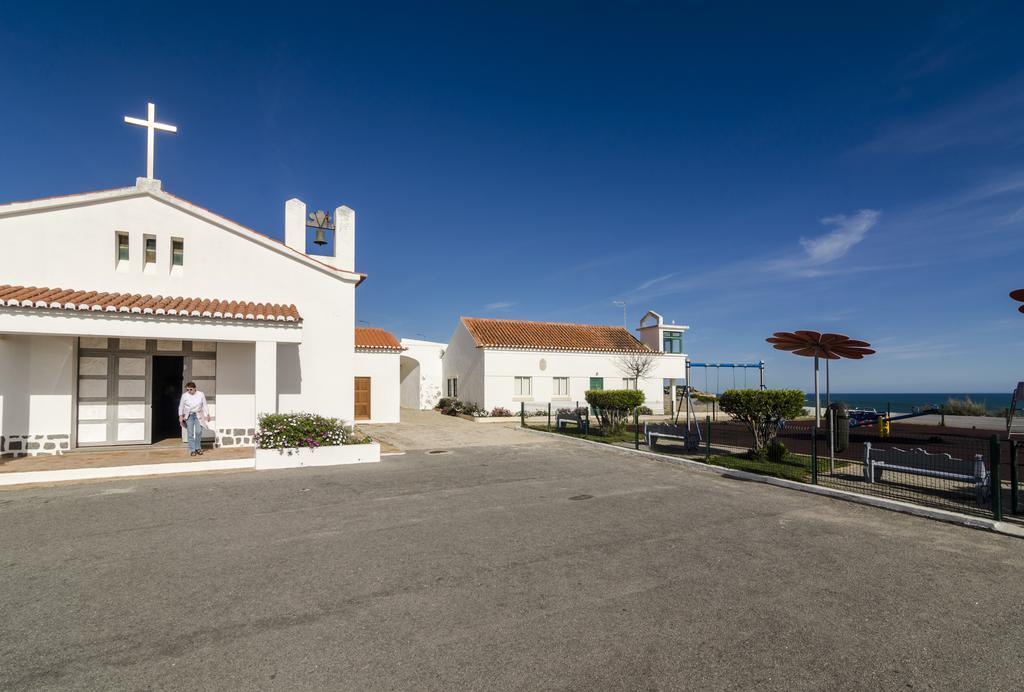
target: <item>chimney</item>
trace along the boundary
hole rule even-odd
[[[292,198],[285,203],[285,244],[295,250],[304,254],[306,253],[306,204],[297,198]]]
[[[335,257],[325,259],[339,270],[355,271],[355,212],[347,206],[342,205],[335,210]]]

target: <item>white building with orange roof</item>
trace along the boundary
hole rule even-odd
[[[400,373],[400,360],[405,348],[394,335],[381,328],[357,327],[355,331],[355,345],[354,368],[355,377],[354,398],[354,421],[370,424],[399,422],[401,398]]]
[[[175,408],[184,382],[194,380],[207,395],[213,415],[211,438],[219,445],[252,444],[259,413],[307,411],[351,421],[355,418],[355,376],[372,378],[374,392],[393,379],[394,396],[376,395],[381,420],[397,420],[398,351],[356,352],[355,288],[366,277],[355,271],[355,212],[342,205],[332,215],[307,215],[305,203],[293,198],[285,204],[283,243],[166,192],[158,179],[140,178],[132,187],[0,205],[0,455],[56,453],[76,448],[150,444],[180,435]],[[331,256],[309,254],[307,225],[335,235]]]
[[[639,339],[623,327],[462,317],[442,358],[443,394],[480,406],[488,411],[500,406],[517,413],[524,404],[528,411],[544,407],[549,403],[555,408],[585,404],[585,391],[599,389],[639,389],[645,393],[645,405],[655,413],[664,413],[664,387],[673,388],[684,380],[686,355],[683,351],[683,334],[689,327],[665,323],[658,313],[648,312],[640,322]],[[631,357],[651,360],[650,372],[644,377],[636,379],[623,363]]]

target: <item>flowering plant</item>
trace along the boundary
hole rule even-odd
[[[500,406],[492,409],[489,416],[496,417],[510,417],[514,414],[508,409]]]
[[[288,413],[284,414],[264,414],[259,417],[259,428],[255,437],[257,448],[264,449],[305,448],[367,443],[369,438],[357,436],[344,427],[343,422],[338,419],[325,417],[309,413]]]

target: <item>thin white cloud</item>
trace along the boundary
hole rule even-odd
[[[665,281],[677,275],[677,272],[672,273],[653,278],[643,283],[635,289],[639,291],[647,289],[657,284]]]
[[[496,310],[505,309],[513,306],[516,304],[513,302],[493,302],[495,303],[490,303],[484,306],[486,310]]]
[[[864,209],[851,216],[838,215],[822,219],[821,223],[826,226],[832,226],[836,228],[825,235],[814,238],[801,238],[800,243],[805,251],[804,263],[811,266],[817,266],[837,260],[846,255],[849,250],[862,241],[869,230],[877,224],[881,213],[877,210]]]

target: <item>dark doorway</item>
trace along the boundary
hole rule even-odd
[[[183,389],[184,356],[153,356],[152,411],[152,443],[171,438],[180,438],[181,430],[178,420],[178,406]]]

